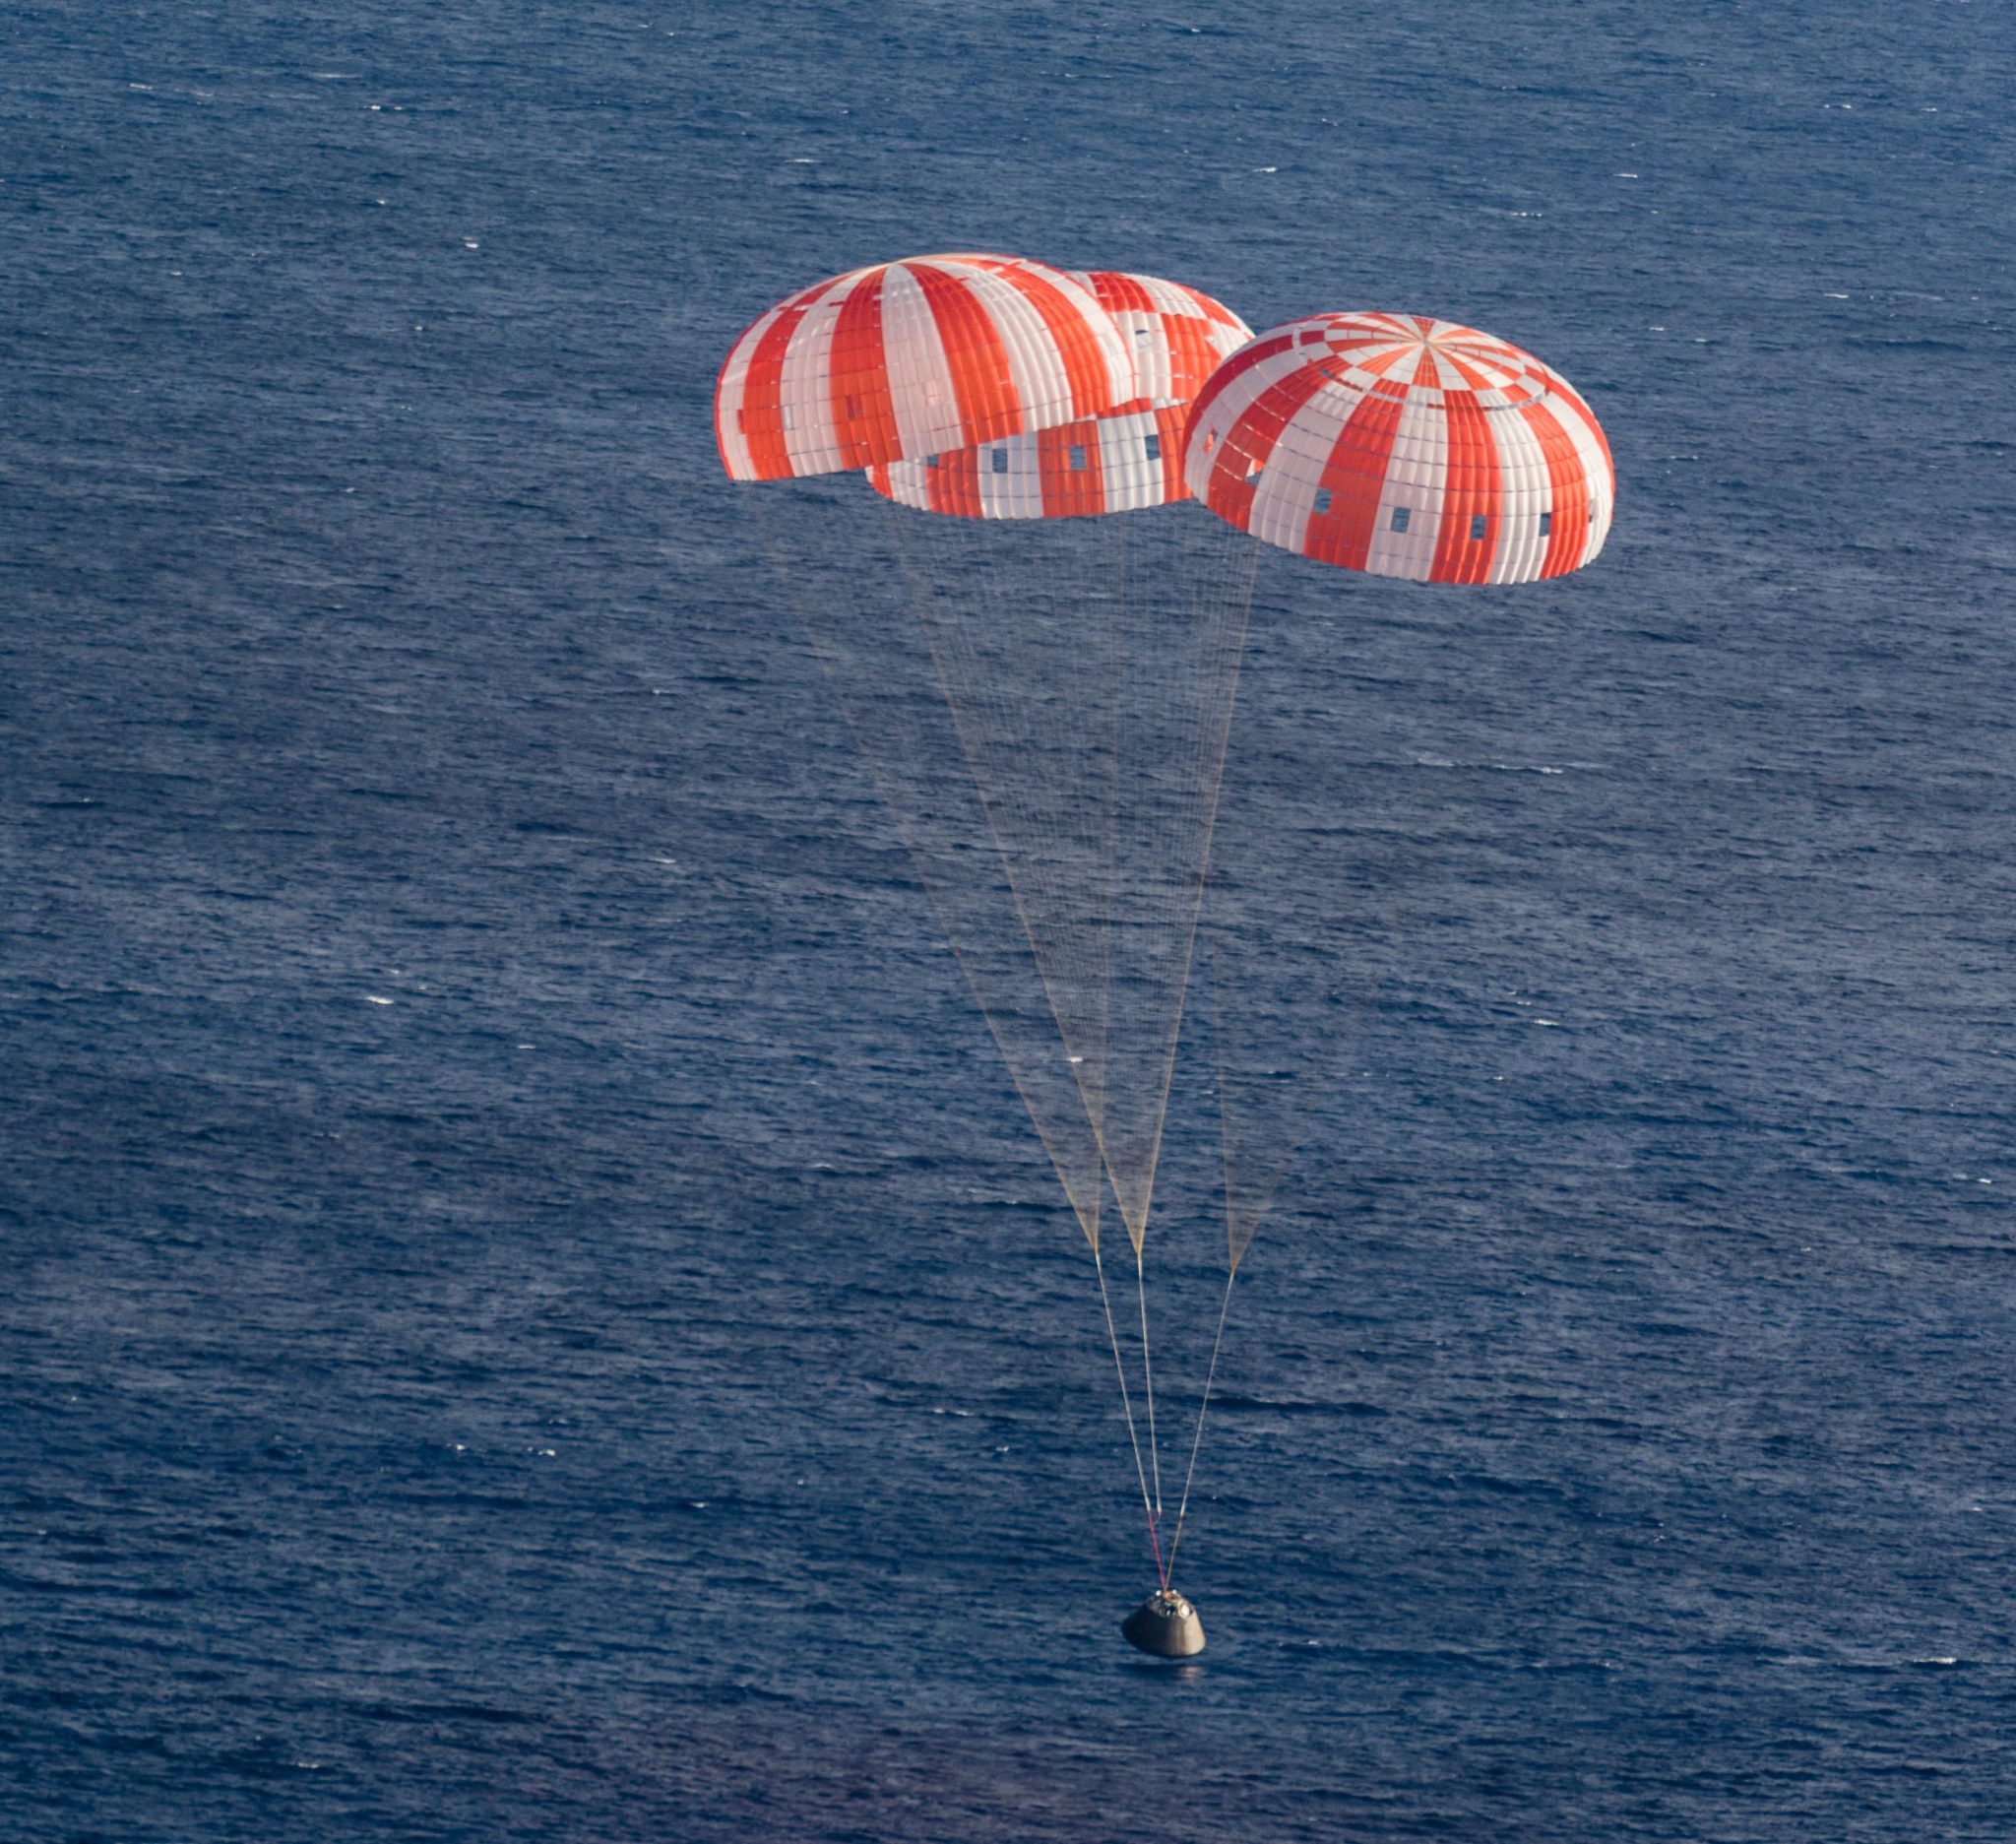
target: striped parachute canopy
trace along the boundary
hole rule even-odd
[[[1587,404],[1559,375],[1515,346],[1469,328],[1421,316],[1357,312],[1317,315],[1271,329],[1219,367],[1192,408],[1183,462],[1189,485],[1214,513],[1262,541],[1321,561],[1384,576],[1434,583],[1519,583],[1567,574],[1596,557],[1610,528],[1616,482],[1607,441]]]
[[[1161,505],[1188,497],[1179,461],[1188,407],[1222,360],[1253,337],[1244,322],[1218,300],[1185,285],[1148,276],[1096,271],[1070,274],[1106,309],[1124,339],[1134,377],[1131,396],[1108,413],[984,444],[869,468],[868,482],[884,496],[918,510],[988,520],[1095,516]]]
[[[857,269],[794,292],[760,316],[736,339],[719,377],[715,407],[716,439],[727,474],[736,480],[768,480],[854,470],[960,449],[1105,413],[1135,394],[1135,365],[1114,319],[1080,281],[1045,265],[1001,255],[955,254],[918,257]]]
[[[1136,393],[1158,403],[1191,403],[1223,359],[1253,337],[1247,324],[1216,298],[1186,285],[1145,275],[1097,271],[1072,273],[1074,279],[1089,288],[1120,327],[1134,364]]]

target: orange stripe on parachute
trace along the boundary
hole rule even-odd
[[[1518,413],[1532,430],[1541,447],[1548,472],[1551,520],[1547,545],[1540,571],[1542,579],[1569,573],[1580,564],[1591,532],[1589,484],[1580,455],[1548,403],[1521,405]]]
[[[1026,425],[1027,413],[1015,385],[1002,333],[969,282],[940,270],[920,265],[911,270],[923,291],[944,350],[961,426],[959,447],[1018,432]]]
[[[782,417],[781,383],[786,352],[811,303],[832,284],[828,281],[782,306],[772,324],[759,336],[744,374],[740,396],[735,408],[739,429],[750,452],[753,478],[764,479],[787,477],[792,473]]]
[[[1303,556],[1352,569],[1364,569],[1376,529],[1379,507],[1404,407],[1394,398],[1368,394],[1360,399],[1341,428],[1319,479],[1318,490],[1331,493],[1330,511],[1310,515],[1302,549]]]
[[[1028,270],[1004,270],[1001,278],[1016,287],[1035,307],[1043,320],[1063,363],[1072,397],[1072,420],[1106,413],[1125,398],[1124,386],[1118,395],[1104,355],[1078,303],[1043,278]]]
[[[1039,478],[1044,518],[1098,515],[1105,510],[1099,427],[1095,421],[1087,420],[1040,432],[1037,438]],[[1072,450],[1076,450],[1079,467],[1072,467]]]
[[[1500,521],[1499,493],[1500,472],[1496,445],[1487,416],[1471,391],[1451,391],[1444,396],[1447,453],[1441,520],[1429,578],[1431,582],[1480,584],[1487,578]],[[1471,537],[1472,520],[1480,515],[1486,520],[1482,538]]]
[[[887,268],[865,275],[842,301],[836,320],[828,361],[828,384],[842,469],[855,470],[897,453],[900,443],[889,382],[882,314],[882,299]]]
[[[1266,469],[1281,434],[1294,414],[1329,381],[1312,366],[1305,366],[1269,384],[1233,421],[1218,445],[1205,494],[1209,508],[1247,531],[1258,482],[1255,477]]]

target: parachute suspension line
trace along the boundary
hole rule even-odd
[[[917,512],[885,498],[885,515],[978,802],[990,860],[997,864],[1133,1242],[1144,1235],[1186,990],[1250,602],[1256,546],[1196,509],[1166,508],[1109,520],[981,520]],[[960,560],[954,571],[923,567],[932,555]]]
[[[1256,547],[1193,508],[1150,512],[1143,520],[992,523],[921,513],[885,498],[885,524],[952,728],[953,751],[976,796],[978,858],[958,854],[944,865],[960,888],[984,862],[999,866],[1005,922],[1022,941],[1071,1070],[1067,1076],[1052,1051],[1040,1060],[1075,1090],[1077,1126],[1041,1115],[1027,1085],[1053,1079],[1042,1066],[1021,1067],[1000,1028],[994,1034],[1062,1176],[1067,1162],[1046,1126],[1071,1139],[1089,1127],[1099,1152],[1074,1200],[1100,1191],[1098,1162],[1114,1182],[1135,1256],[1150,1454],[1144,1461],[1097,1238],[1097,1204],[1079,1214],[1092,1246],[1159,1576],[1167,1583],[1159,1533],[1165,1512],[1142,1251],[1181,1018],[1185,1008],[1253,591]]]
[[[1151,1503],[1146,1474],[1142,1462],[1129,1395],[1100,1251],[1094,1246],[1095,1264],[1130,1439],[1160,1584],[1166,1590],[1168,1577],[1161,1556],[1156,1507]]]
[[[1059,1137],[1057,1116],[1040,1103],[997,1002],[987,996],[992,987],[959,902],[961,895],[944,866],[935,862],[890,759],[871,741],[867,721],[850,686],[842,648],[814,610],[822,605],[792,564],[792,548],[781,531],[782,515],[759,493],[743,496],[758,505],[755,520],[776,577],[782,581],[833,692],[857,752],[869,768],[879,795],[930,900],[1017,1090],[1097,1258],[1101,1189],[1095,1146],[1090,1174],[1080,1172]]]
[[[1181,884],[1167,882],[1162,892],[1166,906],[1173,900],[1174,913],[1165,917],[1166,949],[1175,963],[1163,973],[1170,987],[1171,1029],[1156,1073],[1157,1091],[1140,1206],[1143,1222],[1127,1224],[1134,1239],[1147,1409],[1157,1517],[1163,1513],[1140,1229],[1145,1229],[1147,1199],[1152,1192],[1175,1053],[1175,1029],[1185,1008],[1238,686],[1257,577],[1253,546],[1226,546],[1223,534],[1217,534],[1219,568],[1193,562],[1187,572],[1193,628],[1206,632],[1205,652],[1194,665],[1223,682],[1222,702],[1200,702],[1190,714],[1197,727],[1190,739],[1197,752],[1192,782],[1201,810],[1189,822],[1198,829],[1195,860]],[[1185,1516],[1236,1270],[1234,1261],[1222,1304],[1179,1505],[1177,1534]],[[1163,1572],[1166,1589],[1172,1574],[1176,1550],[1173,1542]]]
[[[1052,772],[1048,800],[1037,763],[1064,754],[1073,741],[1042,731],[1044,721],[1055,726],[1058,686],[1043,677],[1045,654],[1065,627],[1057,535],[1039,524],[992,526],[972,518],[919,515],[886,499],[886,514],[992,844],[1096,1139],[1102,1137],[1105,1093],[1102,943],[1087,944],[1084,903],[1067,901],[1072,869],[1094,849],[1083,800],[1069,800],[1077,779]],[[938,544],[960,559],[954,579],[975,588],[982,618],[961,620],[914,576],[912,550]],[[995,646],[1019,635],[1021,681],[979,657],[982,637]],[[1002,569],[997,551],[1015,545],[1037,550],[1036,568],[1020,575]],[[1093,826],[1109,828],[1110,789],[1090,816]],[[1100,996],[1096,1007],[1087,1004],[1087,987]],[[1019,681],[1025,693],[1019,703],[1011,691]]]
[[[1151,1442],[1150,1458],[1154,1477],[1154,1508],[1159,1519],[1163,1509],[1159,1471],[1159,1452],[1156,1431],[1154,1401],[1145,1297],[1145,1283],[1141,1250],[1136,1247],[1137,1289],[1139,1299],[1146,1400]]]
[[[1144,1204],[1153,1187],[1177,1045],[1178,1028],[1185,1005],[1209,866],[1257,574],[1257,544],[1227,545],[1224,528],[1213,534],[1219,546],[1219,568],[1212,572],[1207,561],[1187,567],[1193,616],[1201,623],[1220,615],[1226,622],[1222,630],[1214,628],[1212,646],[1227,659],[1222,708],[1199,710],[1197,777],[1202,807],[1194,872],[1180,896],[1181,908],[1175,922],[1177,964],[1173,978],[1173,1014],[1161,1062],[1152,1140],[1147,1154]]]
[[[1168,1573],[1172,1576],[1181,1536],[1217,1363],[1237,1269],[1234,1264],[1229,1270],[1207,1373],[1207,1379],[1200,1404],[1192,1447],[1179,1505],[1178,1516],[1167,1560]]]
[[[985,738],[1003,729],[1009,702],[995,675],[973,668],[971,634],[1006,632],[1006,596],[997,562],[983,546],[980,521],[960,517],[942,517],[909,511],[893,499],[884,499],[885,514],[970,776],[987,823],[989,837],[1060,1035],[1071,1049],[1073,1035],[1069,1006],[1060,1003],[1055,984],[1054,951],[1046,952],[1046,934],[1032,918],[1029,900],[1033,877],[1046,873],[1051,852],[1031,853],[1027,843],[1034,836],[1048,844],[1052,833],[1043,829],[1046,815],[1028,813],[1014,806],[1012,783],[1005,787],[985,756]],[[913,551],[935,544],[957,558],[957,568],[939,575],[974,588],[982,618],[963,622],[943,605],[933,584],[918,570]],[[1022,841],[1022,850],[1011,849],[1011,840]]]

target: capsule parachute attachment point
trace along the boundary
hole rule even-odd
[[[1175,1590],[1166,1588],[1153,1594],[1121,1623],[1121,1633],[1140,1650],[1159,1657],[1187,1659],[1203,1652],[1206,1644],[1200,1618],[1192,1604]]]

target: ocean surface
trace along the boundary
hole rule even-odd
[[[436,1840],[1974,1840],[2016,1837],[2016,869],[2015,35],[2003,5],[1076,6],[159,4],[11,7],[0,70],[0,1833],[10,1841]],[[863,261],[972,247],[1184,278],[1261,326],[1323,307],[1433,312],[1531,347],[1589,396],[1616,451],[1619,519],[1582,576],[1501,597],[1300,574],[1243,688],[1227,799],[1328,802],[1342,838],[1412,842],[1375,952],[1347,954],[1352,1022],[1235,1292],[1181,1565],[1211,1649],[1181,1670],[1128,1652],[1115,1624],[1153,1583],[1088,1251],[711,435],[712,378],[734,333],[788,288]],[[1148,1255],[1165,1454],[1193,1408],[1225,1269],[1208,1051],[1185,1033]],[[1346,923],[1372,902],[1342,847],[1258,867]]]

